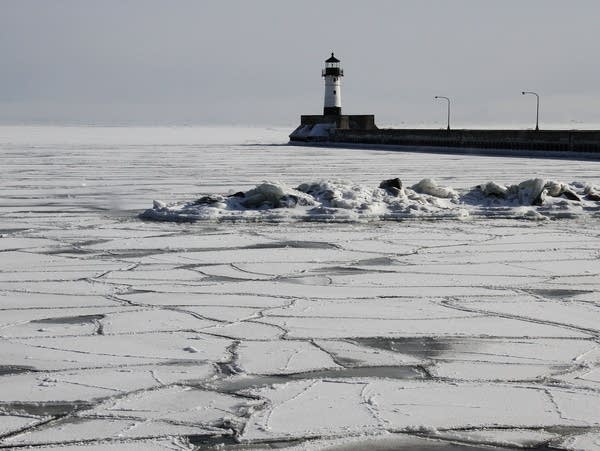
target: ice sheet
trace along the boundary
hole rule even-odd
[[[288,130],[206,128],[0,127],[0,447],[34,446],[38,449],[187,449],[229,446],[353,449],[369,447],[447,449],[530,446],[588,450],[598,448],[600,369],[598,316],[600,281],[600,204],[586,195],[600,187],[600,162],[590,161],[465,156],[283,146]],[[205,213],[212,220],[192,223],[148,221],[137,216],[162,198],[166,214]],[[401,178],[402,193],[378,188],[382,179]],[[569,199],[563,189],[570,189],[583,200]]]

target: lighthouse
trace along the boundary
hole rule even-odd
[[[342,115],[341,100],[341,78],[344,74],[339,60],[331,52],[331,57],[325,61],[325,68],[321,71],[325,81],[324,106],[323,115],[301,115],[300,125],[290,134],[290,141],[310,142],[317,141],[325,141],[352,131],[366,131],[377,130],[374,115],[365,114],[357,115]]]
[[[343,77],[343,70],[340,65],[340,60],[335,57],[333,51],[330,58],[325,61],[325,69],[322,70],[322,75],[325,79],[324,110],[324,115],[332,115],[341,116],[341,77]]]

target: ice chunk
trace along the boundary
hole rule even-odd
[[[592,185],[584,185],[584,194],[586,194],[587,199],[594,201],[600,201],[600,193],[598,188]]]
[[[436,197],[445,198],[453,198],[459,196],[452,188],[439,186],[436,181],[432,179],[427,178],[422,180],[412,187],[413,190],[419,193],[426,194]]]
[[[244,207],[249,208],[272,208],[293,207],[297,205],[311,205],[314,203],[312,199],[300,192],[288,188],[281,184],[273,183],[263,183],[245,193],[244,199],[241,202]]]
[[[379,188],[386,190],[390,194],[394,196],[398,196],[402,195],[402,183],[398,177],[393,179],[385,180],[380,183]]]
[[[521,205],[542,205],[544,201],[544,195],[545,181],[540,178],[534,178],[522,182],[518,185],[510,187],[512,191],[515,191]]]
[[[489,196],[495,196],[501,198],[506,198],[508,188],[492,181],[480,186],[480,188],[484,195]]]

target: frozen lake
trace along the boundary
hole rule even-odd
[[[600,186],[600,162],[428,154],[286,146],[288,129],[270,128],[0,127],[0,448],[149,450],[223,447],[227,449],[281,448],[469,450],[488,445],[502,449],[600,449],[600,202],[592,196]],[[309,203],[288,208],[246,208],[226,196],[249,191],[268,180]],[[541,205],[530,205],[530,184],[518,185],[538,177],[545,193],[561,185],[580,199],[547,195]],[[397,177],[403,182],[403,192],[392,195],[377,188],[382,180]],[[513,196],[485,195],[473,187],[493,181]],[[148,208],[170,221],[154,221],[138,217]],[[421,189],[421,179],[434,179],[441,190]],[[182,211],[208,220],[180,223]],[[318,181],[320,192],[293,188]],[[223,197],[198,204],[197,198],[216,195]]]

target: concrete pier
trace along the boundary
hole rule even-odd
[[[531,153],[539,153],[542,157],[545,152],[558,153],[579,153],[594,154],[600,159],[600,130],[484,130],[462,129],[453,130],[431,129],[380,129],[376,127],[373,115],[359,115],[357,116],[343,116],[327,118],[326,116],[302,116],[302,123],[290,136],[290,142],[318,143],[322,145],[327,143],[359,145],[363,147],[374,146],[392,146],[397,147],[406,146],[428,148],[469,149],[474,150],[494,149],[500,152],[501,150]],[[361,120],[355,120],[351,118],[364,118]]]

